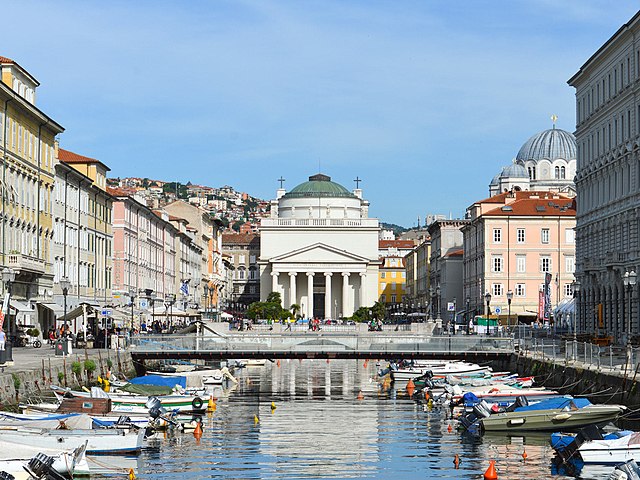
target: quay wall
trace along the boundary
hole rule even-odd
[[[70,355],[64,358],[52,356],[46,358],[42,357],[40,367],[32,366],[22,368],[14,363],[12,367],[6,367],[0,375],[0,410],[13,409],[21,402],[36,401],[51,396],[50,385],[77,387],[82,385],[95,384],[99,375],[105,375],[108,369],[109,361],[111,362],[111,373],[118,378],[130,377],[135,368],[130,354],[126,351],[108,350],[88,350],[86,357],[84,352]],[[78,379],[72,370],[73,362],[80,362],[83,366],[86,359],[94,360],[97,369],[91,374],[91,382],[88,381],[84,368]]]
[[[533,355],[513,355],[507,358],[493,362],[494,371],[512,371],[524,376],[535,376],[537,385],[556,390],[563,394],[578,396],[585,396],[595,403],[615,403],[625,405],[631,409],[640,409],[640,370],[634,369],[598,367],[580,362],[559,362]]]

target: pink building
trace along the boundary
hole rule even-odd
[[[551,310],[562,300],[571,297],[575,268],[575,224],[576,206],[575,199],[553,192],[518,191],[502,193],[475,203],[467,209],[467,217],[471,222],[463,228],[464,240],[464,296],[474,314],[484,314],[487,308],[485,298],[486,293],[491,294],[490,305],[491,313],[496,314],[497,306],[500,310],[500,317],[506,320],[509,311],[508,292],[512,293],[511,310],[511,324],[518,320],[526,322],[535,321],[538,316],[540,292],[544,286],[546,273],[551,274],[551,281],[549,285]]]
[[[108,190],[116,199],[113,204],[113,226],[114,258],[113,291],[114,295],[120,294],[126,303],[132,290],[138,295],[143,291],[149,289],[153,291],[152,296],[158,299],[163,299],[165,294],[176,294],[176,240],[180,235],[179,231],[170,221],[168,214],[154,211],[118,189]]]

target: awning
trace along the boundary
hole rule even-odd
[[[56,320],[61,321],[67,321],[72,320],[78,317],[83,315],[84,311],[84,309],[82,305],[81,305],[70,311],[68,311],[66,317],[63,312],[63,315],[57,317]]]
[[[64,308],[58,304],[56,303],[52,303],[38,302],[38,305],[40,305],[45,308],[53,312],[56,317],[59,317],[64,315]]]
[[[20,302],[13,299],[10,300],[10,305],[12,309],[17,311],[21,313],[32,313],[35,311],[28,305]]]

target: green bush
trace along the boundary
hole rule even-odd
[[[92,359],[88,359],[84,361],[84,369],[90,374],[91,374],[95,371],[97,367],[95,361],[91,360]]]
[[[78,376],[81,374],[82,370],[82,364],[78,361],[74,361],[71,368],[73,373],[77,376]]]
[[[107,368],[110,370],[111,369],[113,365],[113,361],[109,358],[107,358],[106,362]]]
[[[59,371],[57,374],[58,381],[61,385],[64,381],[65,377],[65,373],[63,371]]]
[[[39,329],[35,328],[29,328],[31,329],[27,329],[26,334],[32,337],[39,337],[40,333]]]
[[[13,373],[12,374],[13,382],[16,393],[16,395],[19,390],[21,385],[21,380],[17,374]]]

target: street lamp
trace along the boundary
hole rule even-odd
[[[134,319],[134,303],[136,296],[136,292],[135,288],[131,288],[129,292],[129,294],[131,302],[131,313],[130,326],[129,331],[131,332],[133,331]]]
[[[5,285],[7,294],[6,311],[7,312],[3,312],[8,324],[8,334],[6,340],[5,339],[6,345],[5,349],[8,353],[7,356],[6,361],[12,361],[12,342],[13,329],[10,320],[10,300],[12,287],[12,283],[15,281],[16,273],[12,268],[6,267],[2,270],[2,279]]]
[[[488,321],[490,313],[490,302],[492,297],[490,293],[488,292],[486,292],[484,296],[486,304],[487,327],[488,329]]]
[[[67,297],[69,290],[71,286],[71,283],[68,277],[64,276],[59,280],[60,289],[61,287],[64,299],[64,306],[64,330],[66,333],[67,327]]]
[[[508,290],[506,296],[507,296],[508,308],[508,325],[510,328],[511,312],[511,305],[513,297],[513,292],[510,290]]]
[[[470,313],[469,308],[470,302],[470,298],[468,295],[466,298],[466,309],[465,322],[467,326],[467,334],[469,334],[471,333],[471,329],[469,325],[469,315]]]
[[[441,292],[440,286],[439,283],[436,287],[436,309],[437,317],[435,318],[440,319],[441,317],[441,312],[440,314],[441,306],[440,296]]]
[[[624,273],[623,281],[624,285],[627,290],[628,294],[628,307],[627,336],[626,340],[627,354],[627,361],[630,366],[632,361],[631,337],[632,305],[632,301],[633,289],[636,283],[637,279],[637,274],[635,270],[631,270]]]
[[[576,279],[573,283],[574,310],[573,318],[574,322],[573,329],[573,360],[576,361],[577,359],[577,303],[576,299],[578,298],[581,286],[580,281]]]

